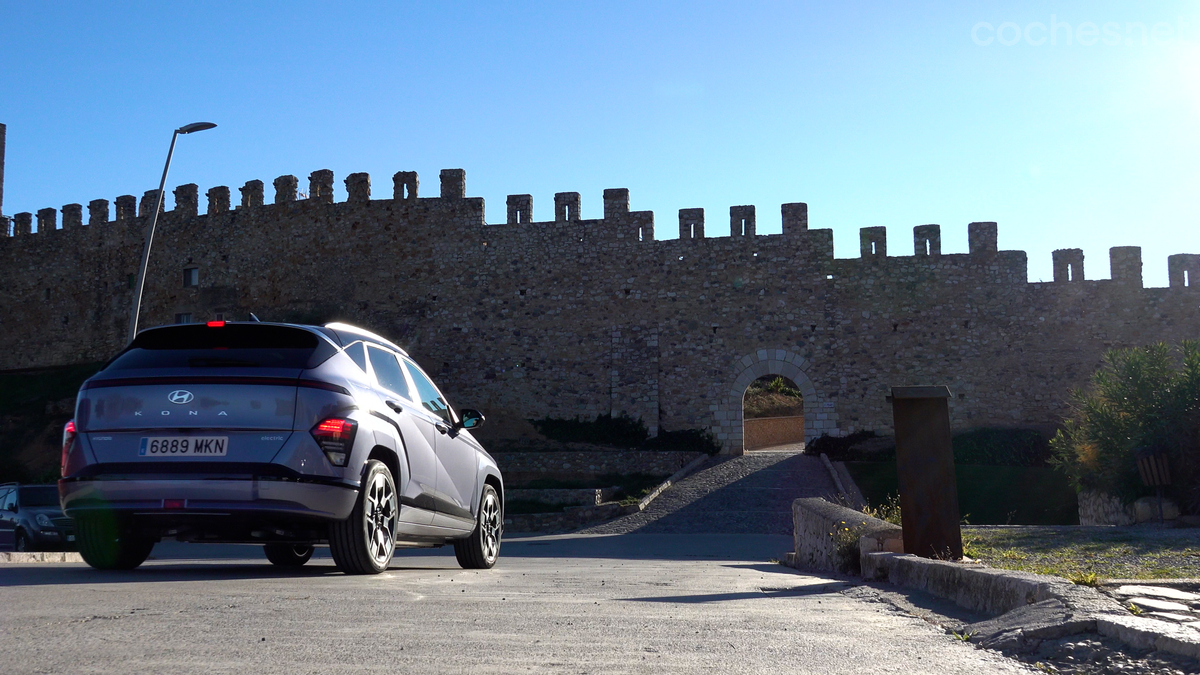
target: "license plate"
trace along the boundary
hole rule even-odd
[[[151,457],[191,457],[226,456],[228,443],[228,437],[172,436],[174,437],[142,437],[138,456]]]
[[[75,541],[75,535],[67,535],[67,541]]]

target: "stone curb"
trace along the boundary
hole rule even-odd
[[[701,455],[670,476],[650,493],[636,504],[628,506],[624,508],[623,515],[626,515],[643,511],[653,500],[674,483],[679,481],[691,474],[710,459],[710,455]]]
[[[885,580],[894,585],[924,591],[952,601],[966,609],[1000,615],[995,618],[966,627],[972,642],[991,648],[1019,647],[1026,641],[1061,637],[1093,630],[1103,636],[1114,638],[1138,649],[1154,649],[1194,659],[1200,658],[1200,632],[1177,625],[1131,615],[1119,602],[1095,590],[1058,577],[984,567],[980,565],[927,559],[911,555],[885,552],[863,552],[861,562],[864,579]]]
[[[71,552],[0,552],[0,563],[82,563],[83,560],[79,553]]]

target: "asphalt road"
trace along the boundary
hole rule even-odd
[[[280,571],[267,564],[256,547],[159,544],[151,561],[131,573],[101,573],[79,564],[0,565],[0,673],[334,673],[338,672],[793,673],[1003,673],[1031,671],[994,653],[976,650],[920,620],[839,593],[847,586],[836,579],[805,575],[768,561],[790,547],[790,538],[772,535],[627,534],[611,536],[532,537],[505,540],[498,567],[483,573],[459,569],[449,549],[399,553],[388,572],[374,577],[346,577],[336,571],[324,550],[301,571]]]

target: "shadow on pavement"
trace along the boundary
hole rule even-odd
[[[276,568],[264,559],[260,547],[184,544],[165,542],[156,546],[151,560],[135,570],[120,572],[97,571],[85,565],[56,563],[0,565],[0,587],[63,584],[107,584],[245,579],[314,578],[343,575],[334,567],[327,550],[320,549],[308,565],[297,569]],[[701,560],[745,562],[749,568],[765,572],[799,574],[793,570],[767,561],[781,557],[792,544],[791,537],[771,535],[655,535],[627,534],[581,536],[519,537],[503,541],[499,566],[503,569],[505,558],[566,559],[660,560],[665,561]],[[388,573],[460,569],[449,546],[439,549],[398,550]]]

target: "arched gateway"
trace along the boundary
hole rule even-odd
[[[803,396],[805,426],[805,440],[809,441],[825,433],[839,435],[835,402],[819,395],[812,382],[802,369],[809,363],[804,357],[783,349],[761,349],[734,362],[736,375],[729,383],[722,401],[716,407],[713,429],[722,447],[722,454],[743,454],[743,395],[754,380],[767,375],[779,375],[794,381]]]

